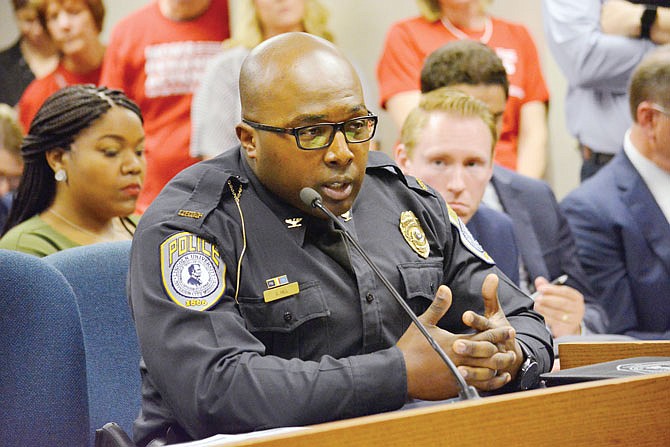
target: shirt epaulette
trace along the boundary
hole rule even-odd
[[[366,172],[371,173],[382,171],[390,173],[398,177],[401,182],[411,189],[425,195],[436,197],[436,194],[432,188],[427,185],[421,180],[410,176],[406,176],[398,166],[386,154],[376,151],[370,153],[366,170]]]
[[[220,201],[226,196],[232,198],[233,194],[231,188],[237,190],[240,186],[248,183],[247,179],[242,177],[237,173],[229,171],[222,171],[214,167],[210,167],[199,173],[200,177],[194,187],[192,192],[179,208],[176,210],[176,220],[187,221],[188,226],[200,228],[209,214],[216,209]]]
[[[405,179],[405,183],[409,188],[418,192],[423,195],[427,195],[433,197],[437,197],[437,196],[434,190],[420,179],[412,176],[406,176]]]

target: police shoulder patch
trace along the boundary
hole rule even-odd
[[[164,287],[171,300],[181,306],[189,309],[203,311],[213,306],[222,297],[225,287],[226,266],[221,257],[216,246],[200,237],[188,232],[180,232],[170,236],[160,245],[161,274]]]
[[[451,224],[457,229],[461,241],[466,248],[475,255],[484,261],[490,264],[495,264],[495,261],[491,257],[482,247],[479,243],[472,235],[466,226],[452,208],[447,204],[448,213]]]

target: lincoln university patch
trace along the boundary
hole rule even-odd
[[[160,249],[162,282],[167,293],[173,302],[183,307],[195,310],[206,310],[215,304],[221,297],[225,288],[225,279],[226,267],[215,245],[191,233],[185,232],[180,232],[169,237],[161,244]]]

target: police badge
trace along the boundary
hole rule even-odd
[[[412,211],[405,211],[401,213],[399,226],[403,236],[412,249],[424,259],[428,257],[430,248],[424,232],[417,217],[416,217]]]
[[[219,254],[216,246],[193,234],[186,232],[180,232],[169,237],[160,245],[161,267],[161,274],[164,287],[169,297],[177,304],[183,307],[195,310],[206,310],[215,304],[222,296],[225,286],[225,277],[226,267]]]

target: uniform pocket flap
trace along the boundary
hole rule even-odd
[[[311,282],[300,285],[300,290],[297,294],[270,302],[266,302],[261,298],[238,298],[240,311],[246,322],[248,329],[253,332],[277,332],[286,333],[291,332],[306,322],[316,318],[330,316],[322,291],[318,282]]]
[[[441,284],[442,274],[442,264],[439,262],[415,262],[398,265],[400,275],[404,283],[406,300],[418,297],[426,298],[432,301],[439,285]]]

